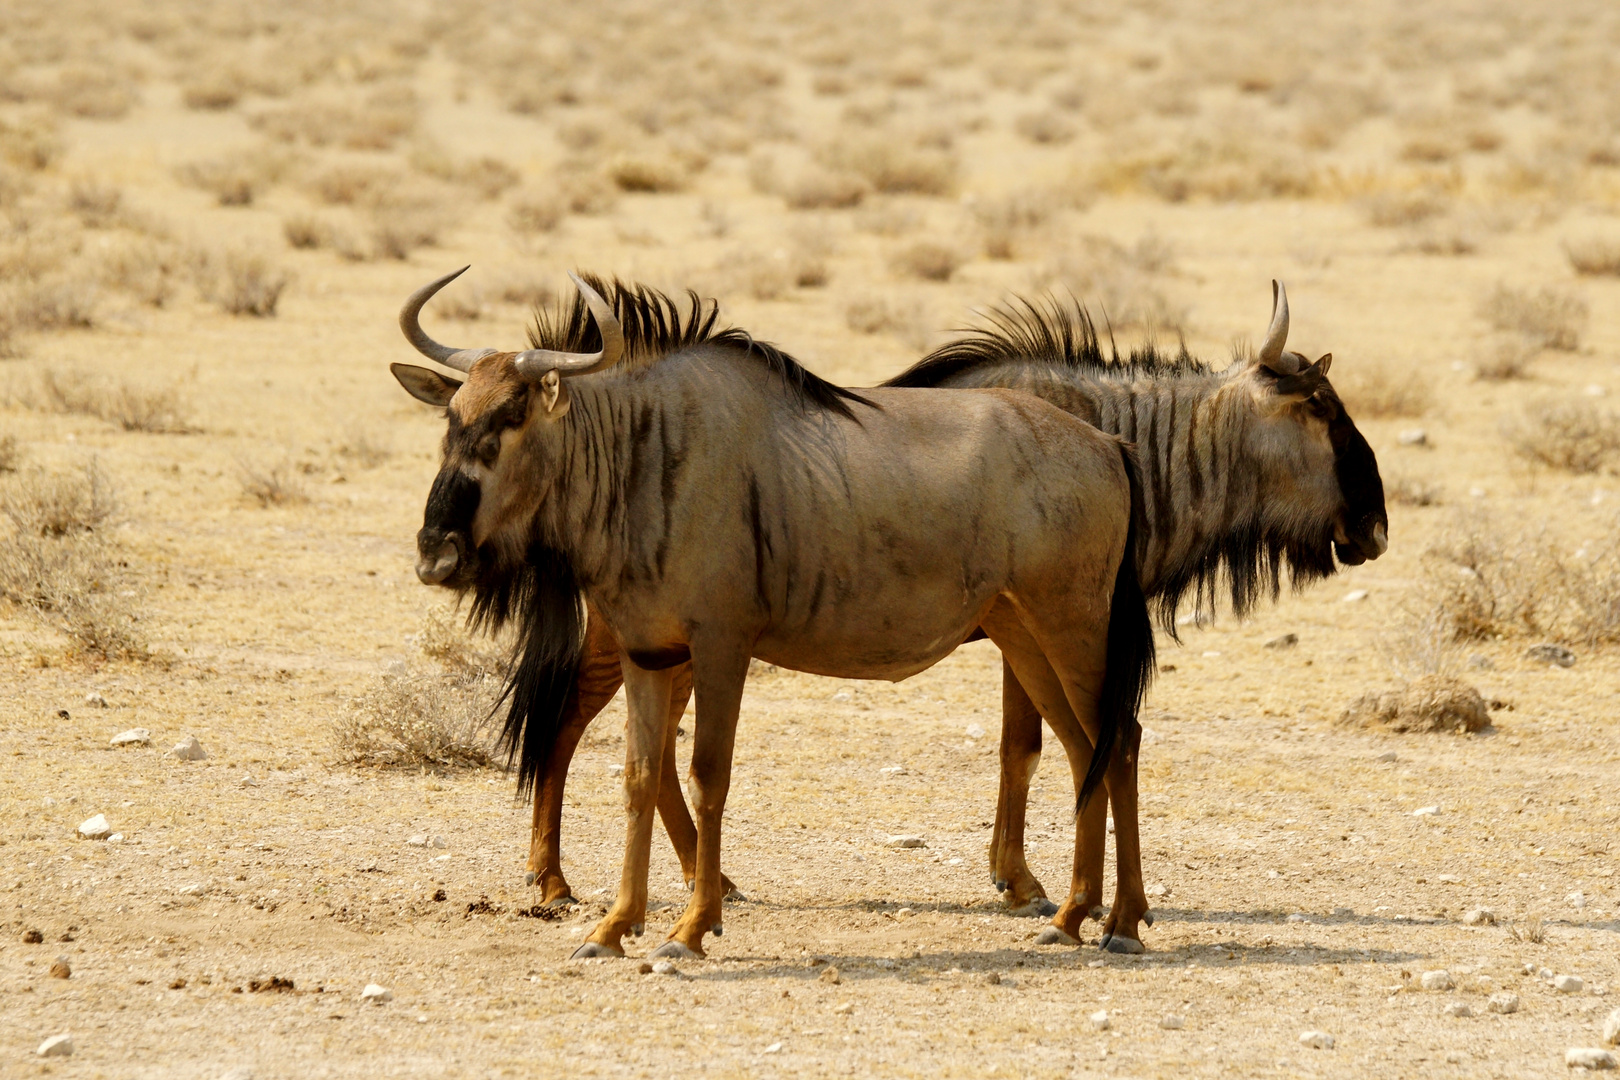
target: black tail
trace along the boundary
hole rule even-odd
[[[508,753],[507,768],[517,767],[519,799],[528,797],[555,744],[576,680],[583,644],[583,608],[572,568],[563,554],[541,544],[532,545],[522,567],[499,576],[498,581],[480,584],[472,610],[472,621],[496,630],[509,619],[518,623],[513,659],[502,695],[494,709],[509,705],[500,741]]]
[[[1077,812],[1082,809],[1103,778],[1121,734],[1131,733],[1155,668],[1155,641],[1148,607],[1137,573],[1137,556],[1146,510],[1133,447],[1121,442],[1121,455],[1130,486],[1131,506],[1126,548],[1117,573],[1110,606],[1105,673],[1099,700],[1100,733],[1078,796]]]

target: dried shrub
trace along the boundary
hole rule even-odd
[[[1594,237],[1565,242],[1564,248],[1572,268],[1581,275],[1596,276],[1620,276],[1620,239],[1612,237]]]
[[[1151,332],[1160,330],[1181,331],[1186,327],[1187,309],[1173,300],[1157,279],[1174,261],[1168,245],[1154,234],[1146,234],[1130,247],[1104,237],[1079,236],[1039,268],[1034,279],[1037,287],[1074,295],[1114,328],[1137,327]]]
[[[286,461],[262,463],[239,457],[237,461],[237,470],[243,493],[263,508],[303,504],[308,501],[308,495],[301,481],[297,468]]]
[[[1387,190],[1376,192],[1360,202],[1370,224],[1381,227],[1412,226],[1442,215],[1448,209],[1449,201],[1442,193],[1427,189]]]
[[[494,738],[489,719],[500,697],[501,681],[497,677],[411,669],[382,676],[374,687],[332,722],[332,738],[341,760],[355,764],[390,767],[488,767],[494,765]]]
[[[424,618],[418,639],[422,653],[442,665],[447,673],[464,680],[492,677],[505,677],[509,665],[503,653],[488,648],[486,642],[472,635],[454,616],[454,610],[447,607],[430,610]]]
[[[1578,296],[1550,287],[1543,287],[1533,292],[1499,283],[1480,303],[1479,312],[1495,329],[1517,333],[1550,349],[1573,351],[1579,347],[1581,334],[1589,315],[1588,304]]]
[[[187,108],[202,111],[223,111],[234,107],[240,100],[244,91],[241,77],[235,68],[220,66],[207,71],[197,72],[188,72],[188,77],[181,87],[181,100]]]
[[[262,253],[237,249],[201,253],[196,259],[194,273],[199,290],[205,298],[230,314],[267,318],[275,315],[282,295],[291,280],[290,275]]]
[[[283,235],[290,247],[302,250],[312,250],[333,247],[335,238],[334,226],[329,221],[316,215],[305,213],[297,213],[284,218],[282,222]]]
[[[524,191],[514,197],[507,214],[507,224],[516,232],[527,235],[548,233],[556,229],[566,215],[567,209],[563,199],[555,192],[545,190]]]
[[[0,282],[0,322],[12,331],[27,330],[43,331],[90,328],[96,325],[102,295],[97,282],[75,273],[54,273],[37,278],[28,278],[8,283]]]
[[[1610,521],[1579,546],[1553,534],[1545,521],[1525,522],[1476,510],[1459,515],[1438,543],[1425,554],[1424,591],[1460,640],[1522,636],[1578,644],[1605,644],[1620,641],[1620,522]]]
[[[1200,197],[1218,201],[1248,201],[1272,198],[1305,198],[1316,193],[1319,181],[1309,159],[1295,149],[1272,140],[1257,140],[1247,135],[1228,132],[1211,135],[1191,135],[1146,148],[1123,147],[1094,164],[1087,183],[1097,189],[1122,193],[1142,191],[1174,203]]]
[[[52,103],[59,111],[75,116],[91,119],[110,120],[123,118],[135,102],[137,95],[127,76],[106,65],[76,65],[61,70],[48,96]]]
[[[1353,414],[1368,417],[1418,417],[1428,412],[1434,401],[1433,389],[1417,365],[1361,358],[1334,366],[1332,376],[1333,385]]]
[[[219,205],[243,207],[252,205],[263,192],[283,178],[290,166],[290,160],[285,154],[252,149],[232,151],[212,158],[182,164],[176,171],[177,178],[182,182],[214,196]]]
[[[780,181],[776,190],[791,208],[802,210],[827,209],[846,209],[859,205],[871,190],[871,184],[861,177],[852,173],[826,169],[810,164],[789,177]]]
[[[1521,379],[1527,377],[1530,364],[1542,353],[1540,342],[1515,334],[1509,334],[1500,336],[1494,343],[1490,355],[1476,365],[1476,378],[1487,381],[1504,381]]]
[[[871,293],[866,293],[851,299],[845,306],[845,322],[850,329],[863,334],[888,333],[900,338],[910,347],[920,350],[928,346],[934,327],[923,304],[916,300],[899,299]]]
[[[895,254],[892,263],[897,272],[923,280],[943,282],[948,281],[963,262],[962,254],[955,246],[935,241],[923,240],[909,245]]]
[[[394,449],[386,440],[367,430],[358,429],[351,432],[345,440],[336,447],[336,451],[339,455],[356,463],[362,468],[369,469],[375,468],[387,462],[394,454]]]
[[[863,178],[876,191],[887,194],[949,195],[955,186],[958,169],[957,159],[950,151],[909,145],[888,135],[849,139],[823,148],[820,154],[823,164],[833,170],[847,172]]]
[[[25,609],[66,635],[78,651],[97,659],[143,658],[148,655],[133,608],[134,591],[121,573],[126,565],[104,529],[114,509],[110,486],[93,460],[81,474],[53,474],[37,471],[21,474],[0,486],[0,597]]]
[[[107,228],[117,223],[122,207],[123,193],[119,188],[92,180],[75,181],[69,192],[68,207],[84,226],[91,228]]]
[[[23,453],[20,443],[14,435],[8,434],[0,437],[0,473],[13,473],[17,470],[23,458]]]
[[[1385,488],[1386,496],[1390,502],[1400,505],[1420,507],[1437,506],[1442,502],[1443,487],[1436,481],[1421,477],[1392,475],[1386,483]]]
[[[666,159],[647,157],[626,157],[614,161],[607,167],[608,176],[621,191],[647,193],[674,193],[684,189],[688,179],[685,169],[675,162]]]
[[[120,239],[103,248],[98,264],[103,284],[151,307],[163,307],[172,299],[185,266],[185,256],[174,243],[142,236],[128,236]]]
[[[341,163],[326,168],[309,177],[306,182],[308,189],[322,201],[330,205],[361,206],[376,203],[402,184],[404,175],[396,169],[367,164]]]
[[[37,410],[92,417],[117,424],[125,430],[159,434],[183,434],[195,431],[190,420],[190,410],[177,388],[144,386],[120,381],[78,369],[46,367],[39,374],[36,384],[22,395],[25,402]]]
[[[1490,719],[1485,700],[1476,689],[1451,676],[1431,674],[1422,676],[1394,690],[1367,693],[1354,700],[1336,722],[1341,726],[1374,727],[1400,733],[1413,732],[1473,733],[1490,726]]]
[[[992,198],[976,199],[970,203],[970,210],[983,231],[983,247],[986,255],[994,259],[1015,259],[1027,241],[1050,220],[1057,208],[1056,199],[1047,191],[1030,189]]]
[[[360,104],[342,100],[309,100],[284,107],[266,110],[251,117],[249,124],[270,138],[287,143],[301,143],[316,147],[340,147],[353,150],[388,150],[415,130],[420,116],[420,103],[409,87],[397,85],[376,89]]]
[[[1013,127],[1015,132],[1024,138],[1039,145],[1060,145],[1071,141],[1077,133],[1076,125],[1068,118],[1055,111],[1046,110],[1021,115],[1015,121]]]
[[[0,117],[0,158],[28,172],[38,172],[50,168],[61,156],[65,148],[55,119],[46,114],[33,114],[21,118],[11,119]]]
[[[1614,468],[1620,461],[1620,416],[1579,399],[1537,402],[1505,424],[1507,436],[1515,451],[1527,459],[1554,468],[1576,473],[1591,473]]]
[[[434,141],[419,138],[409,157],[410,165],[420,172],[441,181],[470,188],[486,201],[498,198],[522,179],[518,170],[500,159],[486,155],[476,157],[469,161],[458,160]]]

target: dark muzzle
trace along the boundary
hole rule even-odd
[[[473,479],[456,469],[442,469],[431,488],[424,515],[424,525],[417,535],[418,559],[416,569],[419,579],[426,584],[453,587],[463,587],[474,573],[476,559],[470,550],[469,533],[480,499],[479,487]]]
[[[431,585],[448,585],[453,583],[465,561],[465,542],[459,533],[446,534],[437,529],[424,527],[417,535],[418,558],[416,565],[416,574],[423,583]]]

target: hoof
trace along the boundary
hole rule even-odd
[[[576,906],[580,903],[572,895],[567,894],[544,902],[543,907],[547,909],[559,910],[571,906]]]
[[[1049,917],[1056,914],[1058,910],[1058,906],[1048,898],[1042,897],[1035,901],[1038,916]]]
[[[701,959],[701,954],[694,952],[678,940],[672,939],[665,942],[649,954],[649,959]]]
[[[695,891],[695,878],[685,878],[685,886],[688,892],[690,893]]]
[[[524,882],[525,886],[533,886],[537,879],[537,873],[530,871],[524,875]]]
[[[1082,943],[1055,925],[1049,925],[1036,935],[1035,944],[1040,945],[1053,945],[1058,944],[1072,946],[1077,946]]]
[[[998,893],[1003,893],[1007,891],[1008,887],[1008,882],[1004,879],[994,879],[993,882],[995,889]]]
[[[1015,917],[1043,917],[1048,918],[1056,913],[1058,909],[1057,905],[1045,897],[1036,897],[1021,906],[1008,908],[1008,914]]]
[[[588,941],[579,946],[571,955],[569,959],[610,958],[623,958],[623,951],[603,944]]]
[[[1108,910],[1100,905],[1094,905],[1088,913],[1090,918],[1099,922],[1104,920],[1108,914]]]
[[[1145,946],[1139,941],[1121,936],[1107,935],[1099,943],[1100,948],[1111,953],[1137,955],[1145,952]]]
[[[723,936],[723,925],[720,923],[716,923],[711,926],[711,932],[716,938]]]
[[[1142,921],[1150,928],[1154,925],[1155,917],[1151,911],[1145,911],[1142,917]]]
[[[632,936],[640,938],[644,932],[644,924],[639,923],[631,925],[630,931]]]
[[[747,902],[747,897],[738,889],[734,888],[723,897],[723,901],[740,903]]]

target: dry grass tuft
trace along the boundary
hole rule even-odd
[[[900,338],[907,346],[920,351],[928,346],[937,328],[933,323],[925,306],[918,300],[897,298],[871,293],[863,293],[850,300],[845,307],[845,322],[850,329],[863,334],[888,333]]]
[[[1403,476],[1391,476],[1385,485],[1386,498],[1391,502],[1400,505],[1419,507],[1440,506],[1443,494],[1443,488],[1438,482],[1421,477]]]
[[[10,119],[0,116],[0,158],[27,172],[39,172],[47,169],[57,162],[64,152],[65,145],[59,133],[55,119],[47,114],[34,114],[22,118]]]
[[[1431,189],[1421,188],[1410,190],[1387,190],[1379,191],[1361,200],[1361,206],[1370,224],[1380,227],[1414,226],[1444,214],[1451,202],[1443,193]]]
[[[16,472],[23,458],[23,451],[19,442],[14,435],[8,434],[0,437],[0,473],[12,473]]]
[[[1543,402],[1529,406],[1520,416],[1505,423],[1506,433],[1515,451],[1525,458],[1554,468],[1576,473],[1589,473],[1612,469],[1620,460],[1620,417],[1589,402],[1577,400]]]
[[[992,198],[972,200],[969,208],[983,231],[983,250],[989,258],[1004,260],[1017,258],[1026,244],[1051,218],[1057,209],[1057,201],[1049,191],[1030,189]]]
[[[229,314],[266,318],[275,316],[282,294],[291,282],[290,275],[262,253],[237,249],[199,253],[195,261],[194,276],[202,296]]]
[[[244,494],[258,503],[261,508],[304,504],[308,502],[308,496],[295,467],[284,461],[264,464],[240,457],[237,461],[237,471]]]
[[[46,367],[39,374],[36,384],[21,395],[24,402],[37,410],[92,417],[119,425],[123,430],[162,434],[186,434],[198,430],[192,425],[190,409],[176,387],[151,387],[119,381],[80,370]]]
[[[391,444],[373,432],[362,429],[355,429],[335,449],[340,456],[353,461],[362,468],[369,469],[375,468],[385,463],[393,457],[395,452]]]
[[[686,187],[688,180],[687,172],[679,163],[661,158],[638,156],[617,159],[607,167],[607,174],[618,189],[625,192],[662,194],[679,192]]]
[[[1550,349],[1572,351],[1579,348],[1581,333],[1590,314],[1586,301],[1575,295],[1546,286],[1534,292],[1499,284],[1480,303],[1479,312],[1495,329],[1517,333]]]
[[[1422,676],[1397,689],[1381,692],[1369,692],[1354,700],[1336,722],[1341,726],[1374,727],[1396,732],[1436,732],[1473,733],[1491,725],[1486,703],[1478,690],[1450,676],[1431,674]]]
[[[559,226],[567,214],[567,208],[564,201],[557,193],[547,190],[522,191],[514,196],[507,214],[507,224],[514,232],[531,236],[552,232]]]
[[[1062,145],[1072,140],[1078,132],[1076,125],[1067,117],[1057,111],[1045,110],[1021,115],[1013,123],[1014,132],[1038,145]]]
[[[119,188],[92,180],[79,180],[72,185],[68,198],[68,209],[88,228],[108,228],[118,223],[123,202],[123,193]]]
[[[1595,236],[1565,243],[1564,247],[1571,266],[1578,274],[1592,276],[1620,276],[1620,238]]]
[[[1426,553],[1425,590],[1458,639],[1490,639],[1507,636],[1528,636],[1576,644],[1599,644],[1620,641],[1620,522],[1610,522],[1602,535],[1577,547],[1550,534],[1544,521],[1530,525],[1477,511],[1461,514],[1439,542]]]
[[[956,185],[958,162],[953,152],[937,148],[909,145],[891,135],[854,138],[824,147],[819,154],[823,165],[836,172],[845,172],[862,178],[876,191],[886,194],[910,194],[939,197],[950,194]]]
[[[85,64],[69,66],[59,71],[55,84],[48,92],[48,98],[57,109],[66,114],[89,119],[112,120],[124,117],[137,100],[136,90],[126,75],[109,66]]]
[[[292,164],[286,152],[272,152],[262,149],[232,151],[212,158],[187,163],[176,169],[176,176],[181,182],[213,195],[220,206],[244,207],[252,205],[261,194],[284,177]]]
[[[0,597],[28,610],[66,635],[78,651],[97,659],[144,658],[149,654],[136,625],[132,589],[120,587],[124,564],[104,530],[115,508],[111,488],[93,460],[81,474],[52,474],[37,470],[19,475],[0,486],[0,549]]]
[[[1354,415],[1370,417],[1416,417],[1424,415],[1433,405],[1434,397],[1432,388],[1420,369],[1414,364],[1362,358],[1334,366],[1332,376],[1333,385]]]
[[[1495,343],[1490,356],[1476,365],[1476,378],[1487,381],[1505,381],[1526,378],[1531,364],[1540,354],[1542,350],[1539,341],[1516,334],[1502,335]]]
[[[921,240],[907,246],[895,254],[891,263],[899,273],[924,280],[942,282],[948,281],[963,262],[963,256],[958,248],[950,244],[929,240]]]
[[[420,114],[420,103],[408,86],[392,85],[376,89],[361,102],[311,99],[264,111],[251,117],[249,124],[272,139],[286,143],[301,143],[316,147],[339,147],[351,150],[388,150],[415,130]]]
[[[489,718],[500,698],[501,681],[493,676],[465,676],[409,668],[404,672],[387,675],[332,723],[332,736],[339,758],[347,763],[389,767],[494,767],[494,743]]]

